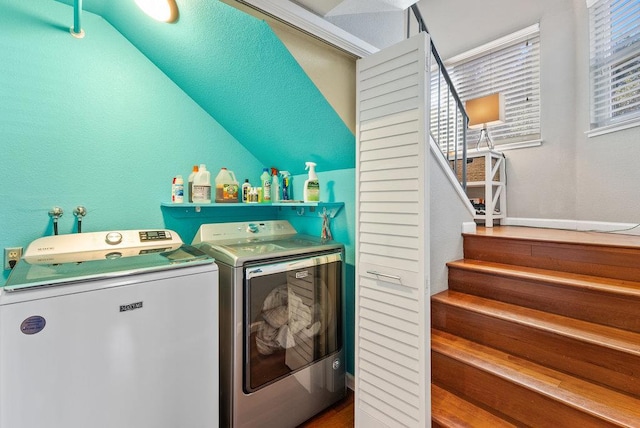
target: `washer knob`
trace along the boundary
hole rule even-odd
[[[107,244],[111,245],[115,245],[121,243],[123,238],[121,233],[117,232],[111,232],[106,235],[106,239],[105,240]]]
[[[113,252],[106,254],[105,259],[110,260],[114,260],[122,257],[122,253],[115,251],[117,252]]]

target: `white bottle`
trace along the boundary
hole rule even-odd
[[[210,172],[206,168],[205,164],[200,164],[199,169],[194,178],[193,185],[193,203],[211,203],[211,187]]]
[[[272,168],[272,172],[271,193],[271,201],[274,202],[279,202],[280,200],[280,187],[278,175],[278,170],[274,168]]]
[[[188,202],[192,203],[193,201],[193,183],[196,173],[197,175],[198,170],[198,166],[194,165],[191,173],[188,177]]]
[[[263,172],[260,177],[262,186],[262,202],[271,202],[271,176],[270,176],[267,168],[263,168]]]
[[[306,162],[305,165],[306,165],[305,170],[309,169],[309,175],[307,179],[304,184],[303,195],[304,202],[319,202],[320,198],[320,186],[318,178],[315,169],[316,163],[312,162]]]
[[[172,203],[184,203],[184,183],[183,179],[181,175],[177,175],[173,180],[172,191]]]

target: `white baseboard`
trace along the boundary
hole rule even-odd
[[[474,222],[463,222],[462,225],[462,233],[471,233],[471,234],[476,232],[477,224]]]
[[[518,226],[559,229],[570,230],[615,233],[634,235],[640,235],[640,224],[591,221],[560,219],[517,218],[510,217],[501,220],[500,224],[506,226]]]
[[[346,375],[346,386],[353,391],[355,391],[355,378],[353,374],[347,372]]]

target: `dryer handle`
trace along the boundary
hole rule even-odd
[[[319,255],[307,258],[277,263],[262,265],[257,265],[246,268],[245,276],[247,280],[252,278],[286,272],[334,262],[342,260],[342,252]]]

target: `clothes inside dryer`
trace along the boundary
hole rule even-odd
[[[252,392],[278,379],[302,368],[337,351],[342,346],[340,310],[342,304],[338,287],[342,273],[340,261],[335,261],[286,271],[288,264],[280,264],[283,270],[277,272],[272,269],[266,269],[267,274],[247,274],[246,296],[248,296],[246,325],[248,326],[246,350],[248,373],[245,386],[246,392]],[[262,267],[252,267],[249,272],[263,271]]]

